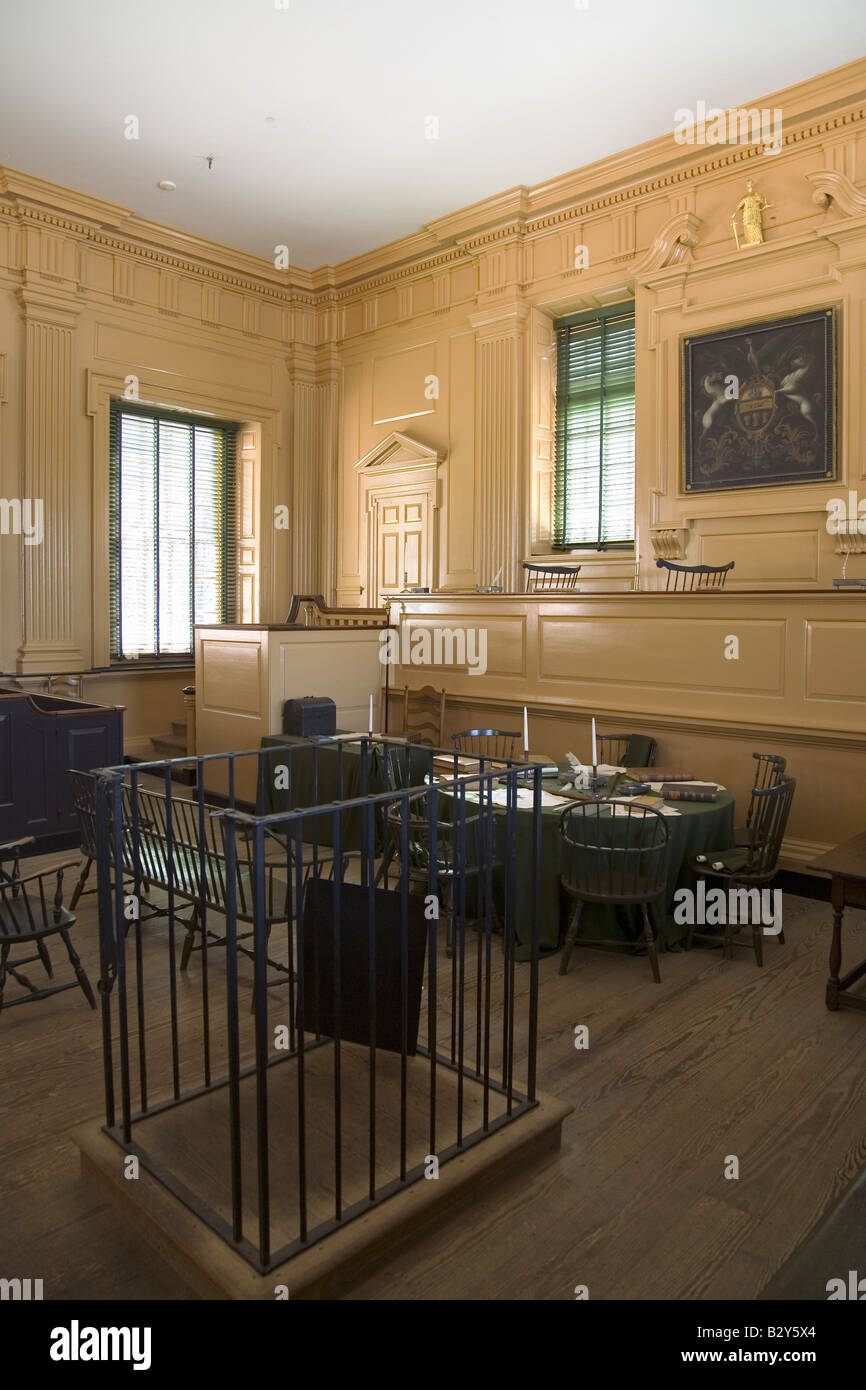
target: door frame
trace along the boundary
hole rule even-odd
[[[410,494],[427,496],[426,531],[428,582],[431,591],[437,587],[438,566],[437,562],[438,530],[438,481],[421,482],[414,477],[399,483],[384,484],[384,479],[365,479],[365,507],[367,544],[366,548],[367,606],[381,607],[382,597],[378,590],[378,546],[380,535],[380,517],[382,504],[403,500]]]
[[[438,585],[439,561],[439,535],[438,512],[440,504],[439,468],[445,458],[441,452],[395,430],[354,464],[360,480],[361,501],[359,521],[360,573],[366,576],[365,607],[381,607],[382,596],[378,591],[378,577],[379,503],[387,497],[398,498],[412,492],[424,492],[428,496],[427,531],[429,586],[433,591]]]

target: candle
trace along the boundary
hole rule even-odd
[[[597,767],[597,753],[596,730],[596,721],[594,716],[592,719],[592,764],[593,768]]]
[[[369,706],[369,732],[371,736],[373,732],[373,695],[371,692]]]
[[[528,749],[529,745],[528,740],[528,714],[527,707],[524,705],[523,718],[523,736],[524,758],[528,760]]]

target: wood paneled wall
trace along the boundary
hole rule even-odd
[[[553,321],[565,313],[633,299],[637,324],[637,510],[645,581],[656,553],[712,562],[735,558],[733,587],[825,588],[842,567],[836,539],[825,531],[826,501],[853,488],[866,496],[866,426],[859,383],[866,333],[866,60],[752,102],[783,113],[784,139],[776,155],[747,144],[683,146],[671,134],[534,187],[521,186],[430,222],[413,235],[334,267],[277,269],[268,261],[139,218],[120,206],[0,167],[0,496],[40,494],[45,502],[45,543],[27,550],[18,537],[0,536],[0,670],[30,672],[104,665],[108,642],[107,439],[109,401],[134,379],[140,399],[236,419],[248,428],[247,458],[261,461],[255,523],[245,536],[245,593],[260,591],[260,620],[280,621],[292,589],[320,591],[333,603],[366,605],[371,573],[367,508],[376,464],[359,469],[395,431],[434,465],[431,582],[443,588],[473,588],[498,576],[506,588],[519,586],[521,560],[550,549],[553,451]],[[687,334],[821,306],[839,310],[839,477],[824,484],[690,496],[681,489],[681,339]],[[731,240],[730,215],[751,176],[769,202],[765,244],[739,253]],[[631,588],[632,556],[585,555],[582,580],[598,591]],[[866,575],[865,536],[849,562],[849,576]],[[288,508],[288,528],[274,526],[275,509]]]
[[[464,587],[499,579],[505,589],[521,588],[520,561],[551,550],[554,367],[553,322],[562,315],[620,302],[634,302],[637,344],[636,510],[645,579],[657,556],[712,563],[735,559],[734,587],[826,587],[841,571],[842,557],[826,527],[826,502],[853,489],[866,497],[866,427],[859,384],[866,343],[866,62],[860,62],[751,103],[783,114],[784,140],[777,154],[752,145],[683,145],[669,135],[536,188],[519,188],[427,225],[418,235],[340,268],[349,278],[337,289],[344,379],[338,601],[367,602],[359,497],[351,482],[352,468],[392,429],[441,452],[442,512],[432,586]],[[838,478],[824,483],[690,495],[682,485],[682,340],[689,335],[822,307],[839,310]],[[768,200],[764,245],[737,251],[729,221],[750,177]],[[630,588],[634,557],[584,554],[582,580],[597,589]],[[847,575],[866,576],[866,537],[859,537]],[[438,394],[425,399],[421,385],[433,372]]]
[[[657,739],[659,765],[684,765],[698,777],[719,780],[733,790],[743,808],[749,794],[753,751],[777,752],[788,758],[798,789],[786,843],[788,861],[802,865],[864,824],[863,787],[866,782],[866,593],[793,590],[783,593],[761,592],[672,594],[660,591],[555,596],[457,595],[406,598],[392,602],[391,613],[407,663],[392,671],[391,691],[431,684],[448,690],[448,735],[464,727],[522,728],[522,705],[530,707],[530,748],[562,760],[569,750],[590,761],[590,718],[597,717],[600,732],[643,732]],[[475,658],[486,642],[486,670],[453,662],[465,650]],[[419,631],[430,633],[428,665],[414,665],[413,651],[426,657]],[[391,716],[400,724],[396,703]]]

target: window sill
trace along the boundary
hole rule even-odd
[[[155,658],[148,659],[128,660],[120,659],[112,660],[110,666],[102,669],[107,673],[113,674],[122,673],[188,670],[194,669],[194,658],[190,656],[185,656],[177,659]]]
[[[636,550],[632,547],[619,550],[585,550],[569,552],[561,551],[554,554],[535,554],[528,558],[528,563],[553,565],[586,564],[601,565],[628,562],[633,564],[636,557]]]

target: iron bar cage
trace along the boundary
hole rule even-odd
[[[78,783],[77,804],[95,845],[98,877],[106,1133],[262,1273],[268,1272],[523,1115],[536,1104],[541,768],[493,757],[474,760],[386,737],[358,736],[102,769]],[[517,873],[532,884],[531,960],[516,969]],[[181,768],[195,772],[194,791],[172,780]],[[255,789],[255,802],[241,802],[241,788]]]

